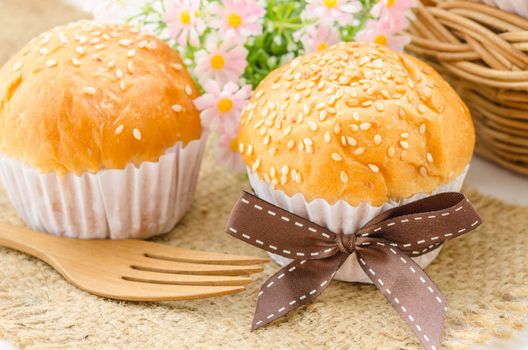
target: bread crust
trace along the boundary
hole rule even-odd
[[[333,203],[341,199],[353,205],[365,201],[373,205],[380,205],[390,200],[409,197],[417,193],[430,193],[438,186],[454,179],[463,172],[471,158],[475,142],[474,129],[468,109],[457,94],[443,78],[427,64],[403,53],[396,53],[382,46],[366,43],[341,43],[325,50],[307,54],[272,72],[257,87],[242,115],[239,133],[239,149],[248,168],[264,180],[289,195],[303,193],[307,200],[321,198]]]
[[[101,24],[90,21],[80,21],[53,29],[35,38],[0,69],[0,152],[25,162],[43,172],[68,173],[96,172],[101,169],[121,169],[130,163],[137,165],[146,161],[157,161],[166,149],[181,141],[185,143],[200,138],[201,130],[199,114],[193,103],[198,91],[177,53],[165,43],[151,35],[140,33],[134,28],[122,25]]]

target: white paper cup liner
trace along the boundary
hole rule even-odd
[[[94,173],[85,173],[80,176],[72,173],[60,176],[55,173],[42,173],[23,162],[0,154],[0,179],[13,205],[28,226],[34,229],[65,237],[89,239],[132,239],[146,238],[170,231],[183,216],[190,206],[196,186],[202,157],[205,147],[207,136],[204,131],[200,139],[189,142],[185,147],[179,142],[164,153],[157,162],[144,162],[137,167],[131,164],[123,169],[104,169]]]
[[[352,234],[361,228],[369,221],[382,212],[387,210],[432,195],[421,193],[398,201],[392,200],[378,207],[372,206],[364,201],[357,206],[352,206],[342,199],[331,205],[323,199],[317,199],[307,202],[302,194],[298,193],[290,197],[282,191],[272,188],[270,184],[259,179],[258,175],[248,169],[249,181],[257,196],[262,199],[324,227],[336,233]],[[354,253],[345,262],[337,272],[334,278],[338,280],[353,282],[371,283],[369,278],[360,267]],[[469,166],[468,166],[462,174],[451,182],[438,187],[432,194],[445,192],[460,191],[461,187]],[[430,264],[440,252],[441,247],[413,259],[420,267],[424,268]],[[274,254],[270,253],[271,258],[282,266],[289,264],[293,260]]]

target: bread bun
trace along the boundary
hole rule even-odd
[[[199,115],[192,101],[199,93],[177,53],[166,44],[153,36],[140,33],[134,28],[121,25],[101,24],[89,21],[80,21],[56,28],[35,38],[0,69],[0,151],[6,155],[25,162],[43,172],[68,173],[95,172],[103,168],[121,169],[130,163],[137,165],[146,161],[157,161],[166,150],[180,141],[185,143],[200,138],[201,130]]]
[[[457,94],[440,75],[424,62],[402,53],[396,53],[382,46],[364,43],[342,43],[324,50],[305,55],[272,72],[260,83],[242,114],[239,136],[239,149],[248,168],[262,179],[289,195],[302,193],[308,202],[319,197],[331,203],[342,199],[353,205],[365,201],[373,205],[380,205],[390,200],[405,198],[417,193],[431,193],[436,187],[453,179],[462,173],[470,160],[474,146],[474,129],[468,109]]]

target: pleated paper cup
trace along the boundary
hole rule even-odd
[[[262,199],[330,230],[335,233],[353,234],[380,213],[389,209],[395,207],[418,200],[431,195],[422,193],[398,201],[392,200],[378,207],[363,202],[356,206],[352,206],[343,200],[339,200],[335,204],[331,204],[323,199],[316,199],[308,202],[300,192],[290,197],[282,191],[272,188],[271,184],[260,180],[258,175],[248,169],[249,181],[256,195]],[[335,279],[345,281],[353,282],[372,283],[368,277],[360,267],[354,254],[351,254],[335,275]],[[460,191],[468,166],[465,171],[453,181],[438,187],[432,194],[456,191]],[[425,268],[436,258],[440,251],[441,247],[413,259],[420,267]],[[271,258],[283,267],[293,260],[274,254],[270,254]]]
[[[0,179],[13,205],[26,224],[35,230],[44,231],[58,236],[87,239],[142,239],[165,233],[171,230],[184,215],[190,206],[195,190],[207,136],[205,131],[200,139],[191,141],[185,147],[181,141],[166,151],[157,162],[144,162],[137,167],[131,164],[123,169],[104,169],[94,173],[85,173],[80,176],[72,173],[60,176],[54,173],[43,173],[20,161],[0,154]]]

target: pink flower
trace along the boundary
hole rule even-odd
[[[245,37],[252,35],[259,35],[262,31],[262,27],[261,20],[265,13],[264,8],[258,4],[256,0],[223,0],[223,6],[217,3],[213,3],[210,8],[212,13],[218,14],[217,17],[210,22],[212,27],[220,30],[227,35],[233,35]]]
[[[234,35],[228,35],[223,39],[212,35],[207,38],[205,50],[196,51],[195,58],[196,66],[193,72],[203,86],[209,79],[216,80],[221,86],[231,81],[238,81],[247,66],[246,58],[248,53],[247,49],[237,42]]]
[[[360,2],[356,0],[307,0],[307,5],[304,14],[305,17],[311,19],[318,19],[327,23],[336,21],[342,23],[350,22],[353,18],[353,14],[360,12],[362,8],[362,6]]]
[[[168,7],[163,19],[167,24],[170,37],[176,40],[180,46],[185,47],[189,43],[193,46],[197,47],[200,43],[199,36],[205,31],[206,27],[204,22],[200,17],[200,6],[201,0],[174,0]]]
[[[300,36],[299,40],[303,43],[303,46],[306,53],[325,49],[330,46],[339,42],[340,42],[340,38],[338,30],[332,26],[326,26],[321,24],[318,26],[314,26],[308,27],[303,30],[304,34]]]
[[[365,28],[356,34],[356,38],[355,36],[356,41],[371,42],[386,46],[396,51],[402,51],[406,44],[410,41],[409,37],[403,34],[393,34],[388,25],[382,21],[372,20],[368,20]]]
[[[214,149],[215,154],[217,162],[222,165],[229,170],[234,171],[242,171],[245,169],[245,165],[240,154],[238,149],[239,145],[236,131],[235,133],[225,133],[220,135],[216,141]]]
[[[203,125],[213,130],[219,131],[222,133],[236,133],[238,129],[241,111],[246,105],[252,88],[248,85],[239,88],[237,84],[233,82],[229,82],[221,88],[217,81],[209,80],[204,85],[205,94],[195,99],[194,102],[197,108],[201,111],[200,115]]]
[[[385,23],[393,33],[403,31],[407,26],[408,22],[407,17],[413,16],[409,10],[415,5],[415,0],[381,0],[375,4],[371,10],[371,14],[376,18]]]

